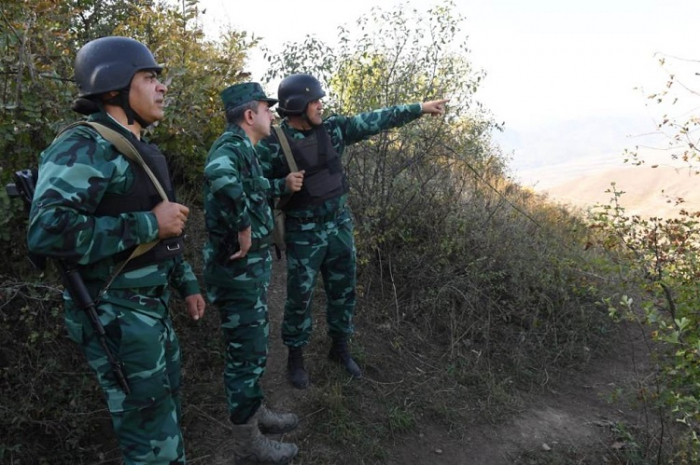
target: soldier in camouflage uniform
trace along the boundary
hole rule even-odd
[[[295,74],[282,79],[278,91],[279,104],[278,111],[284,119],[281,125],[288,140],[298,167],[306,172],[302,190],[291,196],[284,209],[286,215],[285,236],[287,267],[287,294],[282,332],[283,343],[289,347],[288,376],[293,386],[302,390],[309,385],[308,374],[304,367],[302,349],[308,342],[312,328],[311,305],[318,272],[322,275],[327,298],[326,312],[328,332],[332,342],[329,358],[342,364],[354,378],[362,377],[362,372],[349,353],[347,339],[353,332],[352,319],[356,302],[356,253],[353,235],[353,223],[347,203],[348,186],[341,159],[346,146],[360,141],[385,129],[402,126],[426,113],[436,115],[443,113],[446,99],[391,107],[360,114],[352,117],[336,116],[322,120],[323,105],[320,99],[326,95],[319,81],[312,76],[304,74]],[[285,176],[289,171],[277,134],[274,134],[259,143],[258,150],[267,177],[272,180]]]
[[[77,53],[74,72],[80,92],[73,109],[116,131],[131,142],[158,178],[170,199],[163,202],[142,168],[123,155],[91,127],[77,126],[62,133],[41,155],[38,180],[30,217],[28,245],[32,252],[76,264],[96,305],[97,316],[105,329],[107,346],[123,365],[129,389],[127,394],[112,375],[109,363],[85,312],[64,292],[66,324],[70,338],[80,345],[104,392],[125,464],[185,464],[185,454],[180,426],[181,406],[180,348],[168,311],[169,285],[173,285],[186,302],[188,313],[196,320],[203,316],[205,305],[192,269],[182,258],[184,243],[181,236],[188,213],[188,208],[175,202],[165,159],[158,149],[140,138],[140,130],[163,117],[165,86],[156,78],[161,70],[150,51],[141,43],[125,37],[105,37],[88,43]],[[150,251],[130,261],[118,272],[118,267],[137,245],[151,242],[160,240]]]
[[[298,452],[297,445],[270,440],[259,432],[282,433],[293,430],[299,421],[296,415],[275,413],[264,407],[260,379],[264,372],[268,353],[269,322],[266,296],[271,273],[270,247],[273,222],[269,201],[272,197],[300,190],[304,173],[288,173],[281,179],[270,182],[264,176],[254,148],[260,139],[270,134],[272,117],[270,107],[278,101],[267,98],[258,83],[243,83],[227,87],[221,95],[226,111],[227,127],[209,151],[205,166],[204,200],[206,226],[210,237],[204,249],[205,270],[204,275],[209,300],[219,309],[226,347],[224,381],[230,417],[233,426],[235,463],[288,463]]]

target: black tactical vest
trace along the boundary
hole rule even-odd
[[[139,211],[150,211],[162,200],[151,180],[143,168],[126,156],[135,175],[133,184],[128,192],[122,195],[112,194],[106,194],[98,205],[95,215],[116,216],[123,213]],[[175,201],[174,194],[165,157],[155,146],[133,138],[128,138],[160,182],[170,201]],[[147,252],[129,261],[123,271],[134,270],[150,264],[158,263],[181,255],[184,251],[184,239],[180,236],[172,238],[163,239],[155,246]],[[126,260],[133,251],[134,247],[113,255],[116,263]]]
[[[304,208],[315,205],[319,205],[328,200],[344,194],[348,192],[348,183],[345,175],[340,157],[333,146],[329,135],[323,125],[317,125],[311,134],[303,139],[295,139],[288,136],[288,141],[299,170],[305,170],[303,185],[301,190],[293,194],[283,210],[290,210]]]

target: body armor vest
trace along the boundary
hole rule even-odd
[[[134,181],[129,191],[124,194],[106,194],[101,201],[95,213],[96,215],[117,216],[123,213],[138,211],[150,211],[162,200],[155,187],[143,168],[126,156],[134,174]],[[148,265],[171,259],[180,255],[184,252],[184,239],[181,236],[162,240],[147,252],[129,261],[123,271],[133,270]],[[174,194],[165,157],[156,147],[134,138],[129,139],[160,182],[170,201],[175,201]],[[126,260],[133,251],[134,247],[113,255],[116,263]]]
[[[283,209],[290,210],[302,208],[314,205],[319,205],[328,200],[344,194],[348,192],[348,184],[339,155],[333,146],[329,135],[323,125],[317,125],[311,134],[303,139],[295,139],[288,136],[288,141],[299,170],[305,170],[303,185],[301,189],[292,196]]]

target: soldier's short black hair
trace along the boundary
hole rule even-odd
[[[257,114],[259,101],[251,101],[244,104],[237,106],[226,111],[226,119],[229,124],[237,124],[243,121],[246,110],[251,110]]]

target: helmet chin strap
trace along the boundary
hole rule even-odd
[[[127,125],[133,125],[134,121],[138,122],[141,128],[145,128],[151,124],[148,123],[139,115],[133,110],[129,103],[129,87],[122,90],[109,102],[120,107],[123,109],[127,118]]]
[[[133,124],[134,120],[139,123],[142,129],[147,127],[151,124],[147,122],[139,115],[133,109],[129,103],[129,87],[119,94],[122,95],[122,105],[121,105],[124,110],[127,117],[127,121],[129,125]]]

